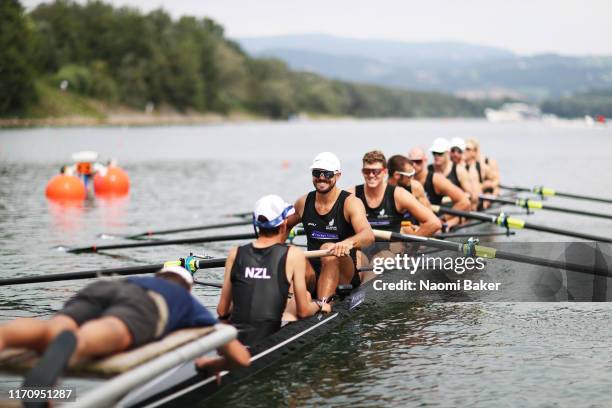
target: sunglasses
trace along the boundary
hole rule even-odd
[[[335,176],[336,172],[327,170],[319,169],[313,169],[312,171],[312,175],[313,177],[318,179],[322,174],[325,179],[331,179]]]
[[[451,152],[454,153],[460,153],[464,152],[459,148],[457,147],[453,147],[452,149],[451,147]]]
[[[413,164],[420,165],[422,164],[424,160],[422,159],[410,159],[410,160]]]
[[[397,171],[395,172],[403,176],[408,177],[413,177],[415,174],[415,170],[410,171],[412,172],[407,172]]]
[[[433,156],[443,156],[445,152],[432,152]]]
[[[382,173],[384,169],[376,169],[362,168],[362,174],[365,176],[371,175],[378,176]]]

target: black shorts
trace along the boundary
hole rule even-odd
[[[132,342],[130,347],[136,347],[155,339],[160,314],[157,306],[146,290],[137,285],[124,280],[100,280],[89,285],[78,292],[70,299],[66,303],[59,313],[69,316],[80,326],[88,321],[102,317],[111,316],[118,318],[127,326],[132,336]]]

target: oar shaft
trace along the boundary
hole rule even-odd
[[[553,189],[542,187],[537,187],[529,188],[516,186],[500,185],[499,188],[515,191],[525,192],[529,192],[545,196],[556,196],[570,198],[593,201],[601,202],[606,203],[612,203],[612,199],[575,194],[571,193],[559,192]]]
[[[533,224],[525,222],[523,228],[528,229],[544,232],[561,235],[579,238],[594,241],[605,242],[612,243],[612,238],[583,233],[576,231],[568,230],[545,226]]]
[[[603,242],[608,242],[612,243],[612,238],[577,232],[578,231],[568,230],[545,226],[529,223],[519,219],[508,217],[506,220],[509,228],[522,228],[566,236],[574,237],[589,240]],[[501,226],[505,226],[500,221],[500,217],[476,212],[469,212],[443,207],[435,208],[433,209],[440,213],[454,215],[462,217],[482,220],[497,224]]]
[[[142,247],[160,246],[180,244],[187,244],[211,242],[229,241],[255,238],[255,233],[243,233],[241,234],[233,234],[221,236],[216,236],[202,237],[179,239],[159,241],[136,242],[132,243],[91,246],[68,249],[66,252],[73,253],[90,253],[104,250],[119,249]]]
[[[144,274],[158,272],[165,264],[154,264],[156,265],[139,266],[85,271],[43,275],[20,277],[4,279],[0,280],[0,286],[34,283],[36,283],[83,279],[94,278],[103,276],[126,275]]]
[[[188,227],[179,228],[162,230],[149,231],[137,234],[131,235],[125,237],[126,239],[130,239],[141,238],[146,236],[171,234],[185,232],[223,228],[236,226],[251,225],[251,221],[235,221],[237,222],[232,222]]]
[[[523,263],[574,271],[580,273],[593,274],[612,277],[610,271],[573,263],[569,263],[524,255],[499,250],[490,247],[475,245],[473,248],[476,256],[490,259],[494,258],[508,260]],[[377,238],[386,239],[390,241],[417,242],[427,246],[454,251],[465,255],[467,252],[468,245],[464,244],[421,237],[408,234],[404,234],[393,232],[374,230],[374,233]]]
[[[199,259],[194,262],[195,269],[203,269],[221,267],[225,265],[227,258],[215,258],[211,259]],[[312,251],[304,251],[304,255],[308,258],[316,258],[326,256],[330,256],[329,250],[314,250]]]
[[[539,209],[573,214],[580,215],[589,216],[607,219],[612,219],[612,214],[607,214],[583,210],[555,206],[539,201],[527,199],[519,199],[515,200],[499,198],[493,196],[481,195],[480,199],[484,201],[496,202],[514,205],[526,209]]]

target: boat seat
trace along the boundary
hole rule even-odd
[[[202,327],[198,328],[182,329],[171,333],[157,341],[148,343],[138,348],[125,351],[114,355],[80,364],[68,370],[68,376],[111,377],[134,368],[171,350],[207,335],[214,331],[214,327]],[[14,348],[3,350],[0,354],[0,371],[22,374],[34,365],[38,360],[38,355],[32,350]]]

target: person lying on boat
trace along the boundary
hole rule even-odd
[[[33,318],[20,318],[0,326],[0,350],[10,347],[22,347],[42,352],[61,333],[66,331],[74,332],[77,340],[76,347],[71,358],[72,364],[95,357],[102,357],[140,346],[181,328],[211,326],[217,323],[217,319],[190,294],[193,281],[191,273],[179,266],[170,266],[162,269],[152,277],[131,277],[124,279],[102,279],[88,285],[67,301],[62,310],[49,320],[44,320]],[[250,363],[250,353],[238,340],[233,340],[220,349],[224,356],[213,363],[228,368],[240,366],[247,367]]]
[[[368,222],[372,228],[386,231],[401,232],[403,219],[413,217],[420,225],[418,230],[412,231],[412,234],[429,237],[441,229],[441,222],[430,209],[424,206],[410,193],[405,189],[396,187],[387,183],[386,178],[387,174],[387,160],[382,152],[375,150],[366,153],[362,159],[362,172],[364,183],[348,190],[361,200],[365,208]],[[403,252],[403,243],[390,244],[386,243],[367,248],[362,251],[369,259],[380,257],[392,257],[396,253]],[[362,273],[362,282],[371,277],[368,273]]]
[[[432,205],[440,205],[444,196],[449,197],[452,203],[452,208],[459,210],[466,211],[470,210],[470,202],[465,192],[451,182],[442,174],[438,172],[434,172],[433,167],[427,165],[427,157],[422,149],[417,147],[410,150],[408,157],[413,164],[415,171],[415,177],[423,186],[429,200]],[[459,217],[444,216],[442,219],[443,223],[443,230],[445,231],[461,222]],[[436,149],[441,150],[446,151],[445,147]]]
[[[333,295],[339,284],[351,284],[355,287],[361,285],[356,266],[356,251],[374,243],[374,235],[367,219],[363,203],[352,194],[337,187],[336,183],[341,177],[340,161],[334,153],[322,152],[315,157],[310,167],[315,190],[299,198],[295,203],[295,213],[288,218],[288,229],[302,222],[307,239],[308,250],[327,249],[335,256],[318,259],[310,259],[307,268],[314,271],[317,277],[317,295],[319,299],[324,300]]]
[[[223,285],[217,309],[220,320],[228,320],[240,329],[239,339],[249,346],[280,329],[283,321],[309,317],[319,312],[331,312],[330,304],[317,301],[313,301],[307,287],[315,287],[314,272],[307,270],[307,261],[303,251],[298,248],[285,245],[288,225],[287,218],[295,212],[294,208],[277,195],[268,195],[261,198],[256,202],[253,214],[253,223],[259,235],[253,243],[231,249],[226,261]]]

